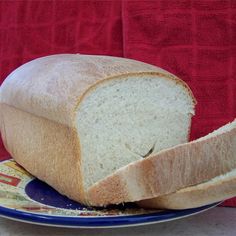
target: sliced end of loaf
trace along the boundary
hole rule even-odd
[[[195,102],[189,92],[180,81],[164,77],[154,73],[145,73],[141,74],[132,74],[106,80],[97,84],[85,94],[78,108],[77,119],[77,127],[80,140],[83,173],[86,189],[98,181],[104,178],[121,167],[164,149],[187,141],[188,137],[189,128],[194,110]]]

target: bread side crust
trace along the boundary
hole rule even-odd
[[[93,185],[88,192],[89,200],[91,205],[103,206],[111,204],[117,204],[123,202],[130,202],[153,198],[175,192],[181,189],[208,181],[215,177],[226,173],[236,168],[236,128],[232,129],[232,130],[201,141],[195,141],[177,146],[160,152],[156,156],[151,156],[145,159],[134,162],[118,170],[113,174]],[[111,190],[114,189],[117,182],[124,188],[120,189],[116,188],[116,192]],[[131,189],[136,189],[136,191],[131,191]],[[115,195],[118,191],[118,196]]]
[[[25,112],[4,104],[1,104],[1,133],[4,144],[7,150],[17,162],[33,175],[44,181],[56,189],[62,194],[66,195],[72,199],[85,203],[85,197],[82,182],[83,177],[80,171],[79,146],[76,131],[69,127],[44,118],[35,116],[29,113]]]
[[[198,207],[216,202],[222,201],[236,196],[236,177],[230,178],[223,179],[214,184],[206,184],[199,188],[198,185],[183,189],[174,193],[158,197],[137,202],[141,207],[149,208],[168,209],[186,209]]]

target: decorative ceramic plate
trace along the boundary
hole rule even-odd
[[[0,215],[7,218],[30,223],[52,226],[67,227],[95,228],[102,227],[120,227],[140,225],[163,222],[177,219],[196,214],[211,208],[217,205],[217,203],[202,207],[193,209],[175,211],[147,210],[140,208],[134,204],[127,204],[106,208],[96,208],[88,207],[71,200],[66,197],[61,195],[51,187],[37,179],[36,179],[27,172],[14,161],[11,159],[1,162],[0,163]]]

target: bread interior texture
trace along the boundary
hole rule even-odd
[[[137,160],[144,158],[161,150],[187,141],[191,117],[194,112],[194,102],[187,89],[183,89],[184,85],[175,80],[163,78],[155,75],[131,75],[127,78],[117,79],[109,79],[99,83],[89,90],[84,96],[79,105],[77,112],[77,128],[80,141],[80,150],[82,170],[84,177],[84,187],[86,189],[96,182],[107,176],[119,168]]]

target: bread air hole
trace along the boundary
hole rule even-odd
[[[142,158],[145,158],[152,154],[154,150],[155,145],[154,144],[147,154],[143,155]]]
[[[128,150],[136,155],[141,156],[139,157],[145,158],[152,154],[154,150],[155,146],[155,143],[150,150],[144,155],[141,155],[136,152],[132,151],[130,145],[126,143],[125,142],[125,146]]]

